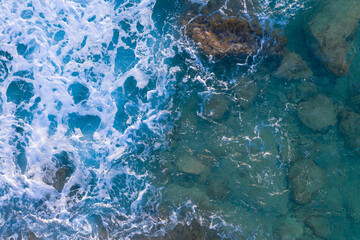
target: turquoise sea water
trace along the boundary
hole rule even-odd
[[[111,0],[0,0],[0,239],[249,239],[360,239],[360,83],[358,77],[360,70],[360,59],[357,52],[360,47],[360,4],[354,0]],[[198,18],[216,16],[226,19],[241,19],[260,31],[250,31],[257,44],[256,52],[236,55],[212,56],[205,49],[207,42],[198,42],[189,32]],[[270,39],[276,34],[287,39],[282,43]],[[219,36],[230,29],[229,25],[214,32]],[[266,50],[282,44],[282,49],[277,53]]]

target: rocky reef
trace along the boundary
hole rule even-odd
[[[307,27],[309,34],[309,42],[312,48],[328,70],[338,76],[344,76],[348,74],[351,62],[351,58],[347,55],[352,42],[352,38],[358,25],[360,18],[360,2],[356,0],[341,1],[335,0],[331,0],[323,4],[319,10],[312,18],[309,22]]]
[[[265,29],[262,28],[256,20],[250,20],[236,17],[226,18],[225,18],[216,14],[210,17],[198,17],[191,21],[186,26],[186,33],[194,42],[198,44],[199,48],[207,55],[221,58],[225,56],[233,56],[255,54],[262,48],[267,54],[279,54],[282,50],[286,42],[285,38],[282,34]],[[267,44],[262,44],[262,37],[269,39]]]

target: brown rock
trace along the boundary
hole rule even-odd
[[[257,53],[261,46],[261,36],[263,36],[263,30],[258,23],[254,21],[250,23],[249,21],[239,18],[233,18],[225,19],[216,15],[212,17],[198,17],[187,25],[186,33],[192,40],[196,42],[203,51],[208,55],[220,57],[243,54],[248,55]],[[272,34],[265,31],[265,35],[272,39],[267,50],[274,54],[281,51],[286,41],[284,37],[279,34]]]

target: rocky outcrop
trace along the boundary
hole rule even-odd
[[[299,204],[305,204],[311,202],[316,192],[321,189],[324,184],[325,180],[325,176],[324,171],[317,166],[312,160],[308,159],[298,160],[290,167],[288,177],[291,188],[294,201]]]
[[[351,39],[358,25],[360,18],[360,1],[356,0],[339,1],[337,0],[331,0],[326,2],[314,16],[310,21],[308,25],[309,32],[311,36],[310,42],[316,53],[328,70],[339,76],[345,76],[349,72],[350,64],[351,63],[347,55]]]
[[[337,113],[335,107],[333,103],[330,99],[323,95],[317,95],[316,97],[306,101],[299,103],[297,109],[297,113],[299,118],[303,124],[315,131],[319,131],[327,129],[330,126],[334,126],[337,122]]]
[[[292,52],[288,52],[283,58],[279,67],[272,75],[274,77],[279,78],[283,78],[289,80],[306,79],[312,76],[312,72],[305,61],[297,54]]]
[[[250,22],[247,20],[239,18],[230,18],[226,19],[216,14],[210,17],[199,17],[189,23],[186,28],[186,33],[192,40],[198,44],[200,48],[205,54],[221,58],[222,57],[232,55],[236,56],[243,54],[243,55],[256,54],[262,46],[261,39],[263,35],[270,41],[266,46],[266,52],[272,54],[276,54],[280,52],[286,42],[285,38],[280,34],[276,34],[262,29],[260,25],[255,21]]]

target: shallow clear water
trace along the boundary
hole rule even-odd
[[[354,0],[343,3],[339,0],[314,1],[308,0],[133,0],[6,0],[0,2],[0,91],[0,239],[356,239],[360,239],[359,166],[360,130],[360,86],[358,78],[360,59],[357,52],[360,46],[358,20],[359,4]],[[257,21],[263,34],[256,36],[261,44],[256,53],[220,58],[207,56],[187,33],[196,17],[217,15]],[[287,38],[286,47],[276,54],[265,51],[274,44],[266,33],[278,32]],[[289,51],[296,53],[296,61],[309,66],[304,70],[298,65],[292,67]],[[325,28],[332,18],[341,25]],[[341,54],[345,55],[346,63],[337,64]],[[324,37],[322,29],[331,29]],[[351,67],[345,75],[344,65]],[[307,73],[297,77],[301,69]]]

